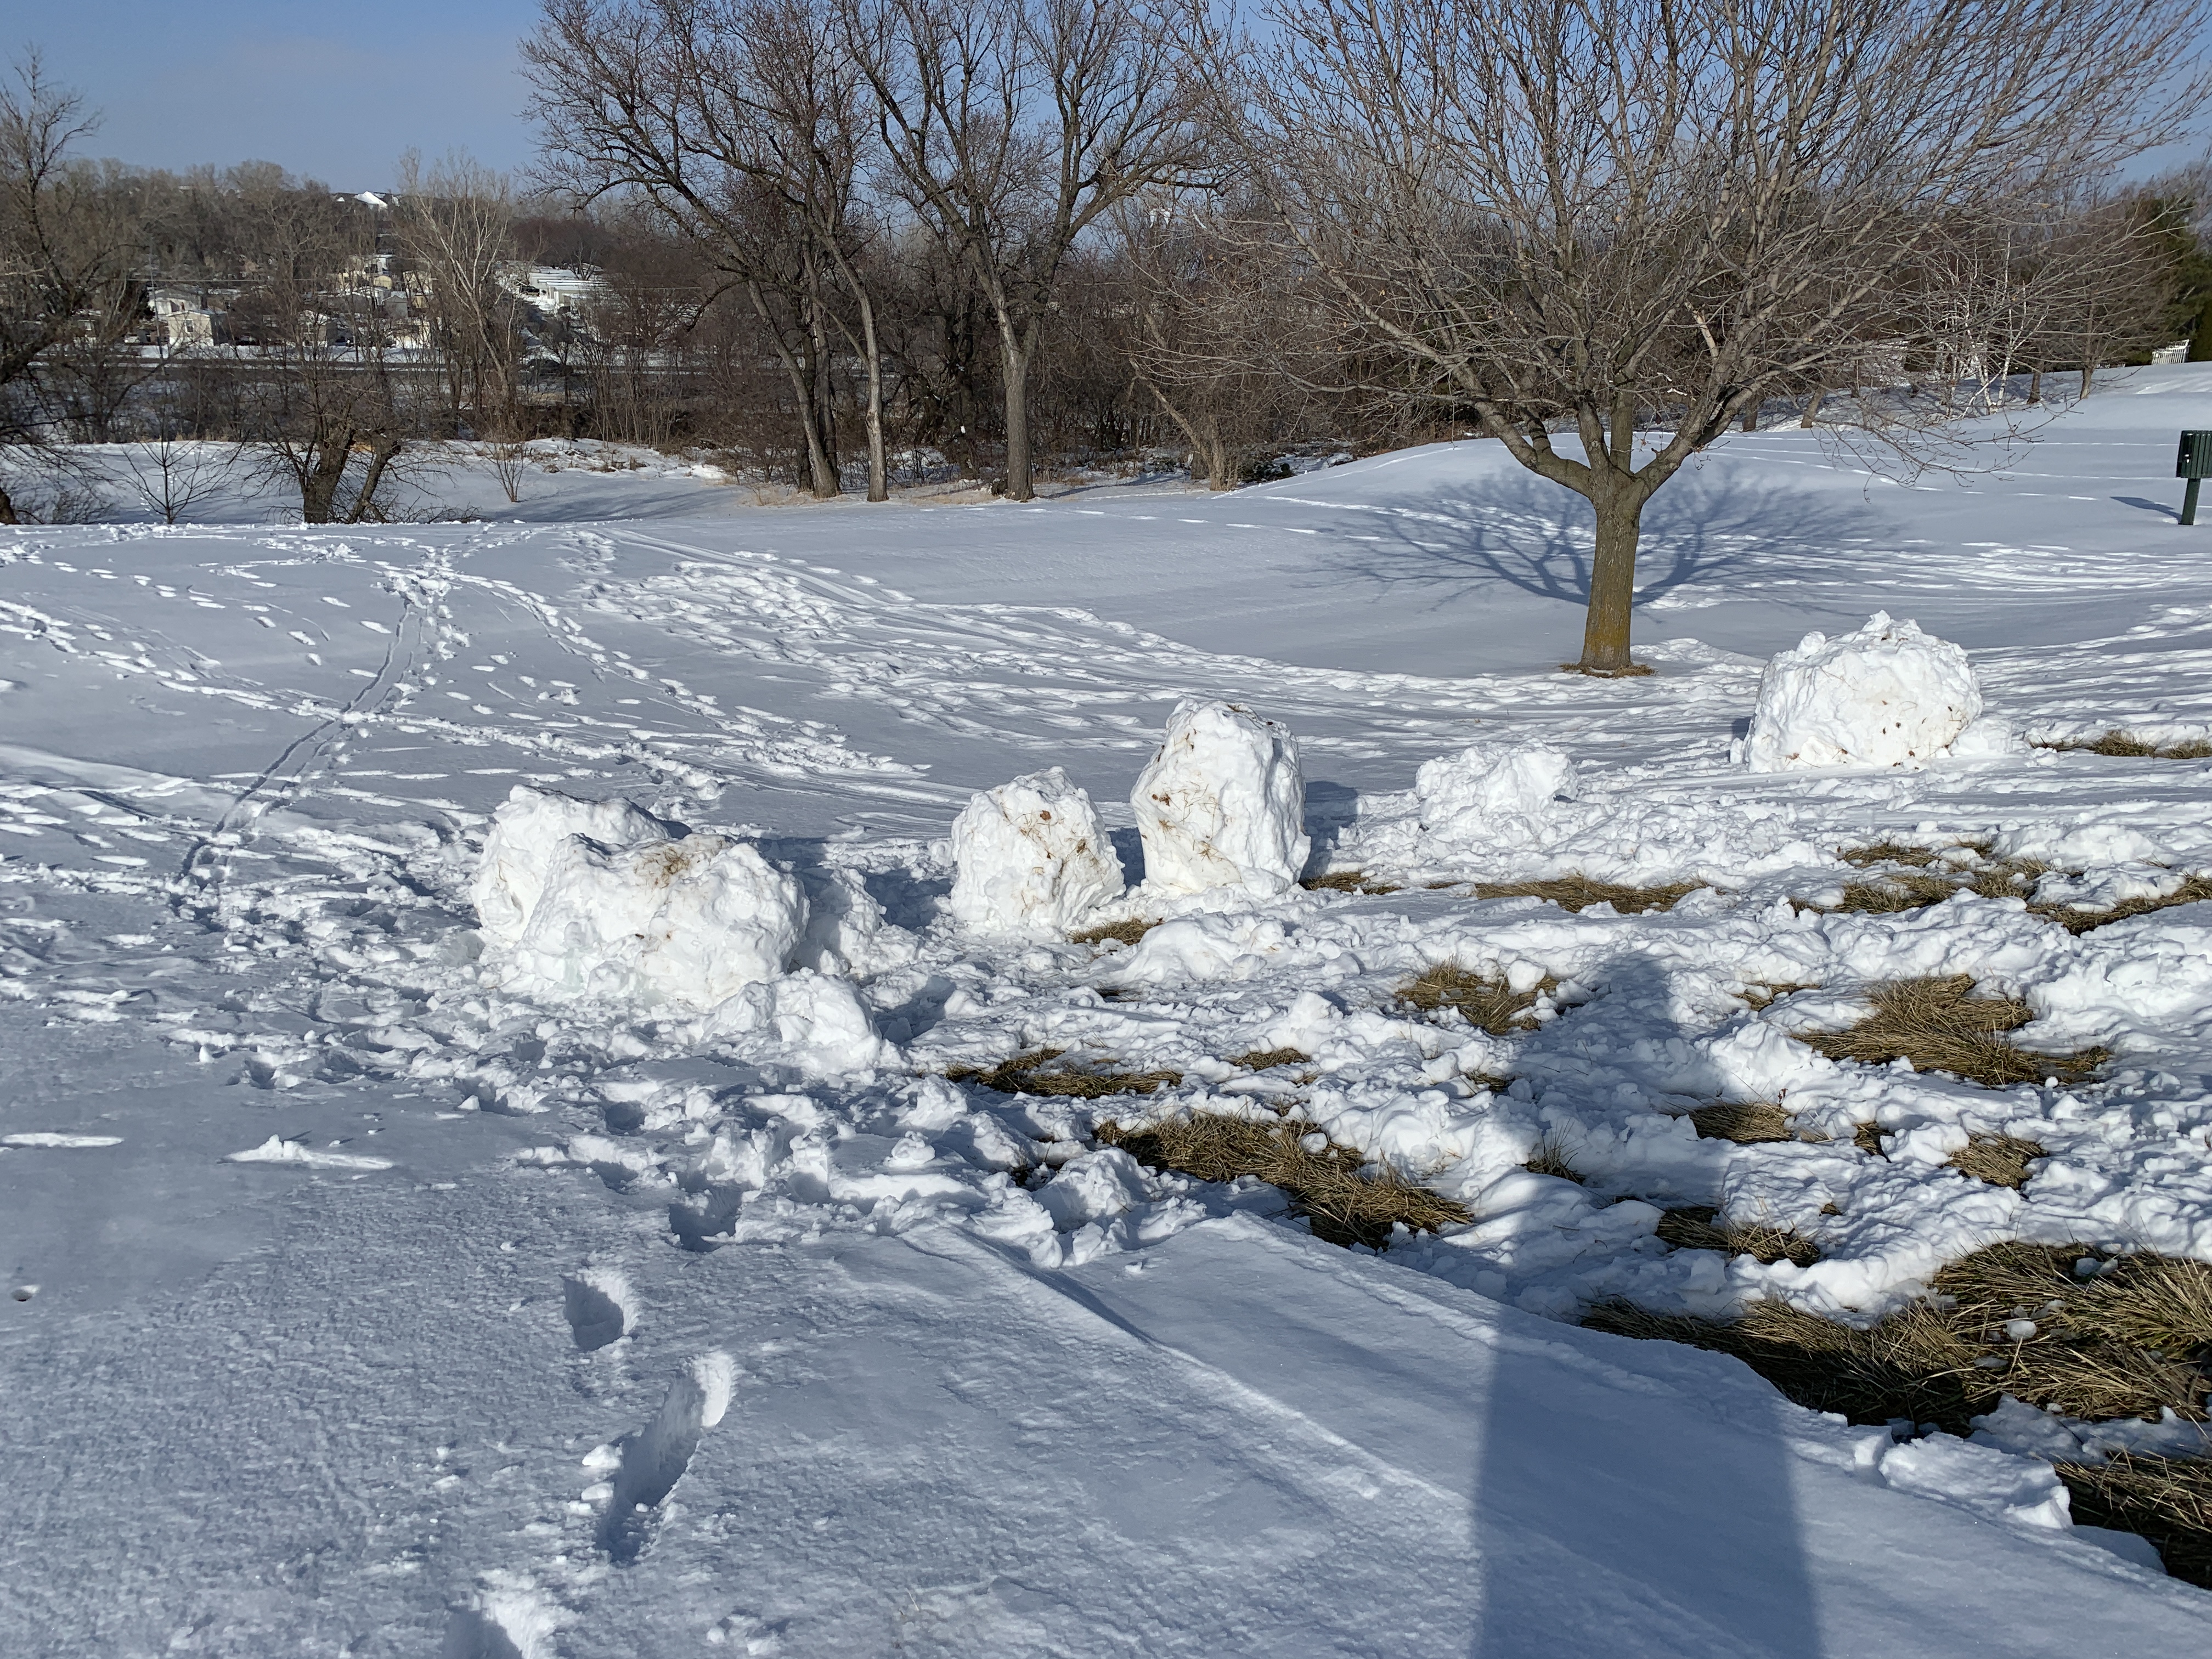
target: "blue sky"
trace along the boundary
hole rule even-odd
[[[0,0],[0,51],[12,56],[27,44],[41,48],[53,78],[78,88],[103,116],[100,129],[82,152],[159,167],[265,159],[347,189],[388,185],[398,155],[411,147],[431,157],[458,149],[503,170],[523,167],[532,154],[532,130],[520,114],[526,95],[514,48],[537,17],[535,0],[387,0],[370,5],[307,4],[282,0]]]

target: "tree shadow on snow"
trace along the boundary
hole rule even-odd
[[[1429,587],[1441,603],[1501,583],[1534,596],[1580,606],[1588,603],[1594,542],[1593,511],[1583,498],[1529,473],[1493,473],[1449,495],[1421,496],[1418,518],[1387,512],[1357,514],[1358,527],[1380,540],[1329,542],[1323,579],[1334,584],[1349,577],[1379,585]],[[1896,526],[1864,501],[1840,499],[1836,490],[1746,477],[1732,468],[1680,475],[1656,495],[1644,514],[1636,603],[1642,605],[1694,584],[1735,585],[1753,577],[1802,577],[1832,568],[1840,576],[1864,567],[1867,549],[1843,545],[1849,538],[1879,538]]]

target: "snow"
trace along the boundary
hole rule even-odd
[[[1146,890],[1158,895],[1196,894],[1215,888],[1242,888],[1264,897],[1275,896],[1297,883],[1309,857],[1310,842],[1304,831],[1304,792],[1297,744],[1285,726],[1225,701],[1184,700],[1171,713],[1161,746],[1137,779],[1130,797],[1144,848]]]
[[[1731,436],[1652,502],[1637,627],[1648,679],[1566,677],[1588,514],[1480,442],[1426,446],[1228,495],[1102,485],[1042,502],[763,507],[672,463],[531,474],[511,518],[305,529],[244,501],[224,524],[27,526],[0,537],[0,1042],[4,1448],[17,1497],[0,1515],[0,1650],[52,1655],[909,1653],[2057,1654],[2203,1646],[2212,1598],[2159,1573],[2137,1540],[2070,1523],[2051,1460],[2205,1447],[2197,1423],[2077,1423],[2010,1401],[1958,1439],[1851,1426],[1796,1408],[1733,1360],[1579,1328],[1593,1300],[1725,1315],[1762,1296],[1862,1323],[1917,1294],[1944,1261],[2008,1237],[2212,1257],[2212,905],[2183,905],[2072,935],[2009,898],[1972,895],[1894,915],[1829,912],[1869,842],[2045,860],[2035,901],[2106,907],[2212,871],[2212,764],[2023,747],[2119,728],[2166,742],[2212,732],[2212,567],[2166,504],[2172,431],[2212,423],[2212,371],[2120,374],[1996,476],[1929,489],[1869,479],[1795,429]],[[1094,1138],[1098,1118],[1275,1113],[1468,1203],[1474,1220],[1372,1254],[1315,1240],[1271,1188],[1157,1174]],[[1920,623],[1923,690],[1963,652],[1984,713],[1908,760],[1745,766],[1766,667],[1814,629],[1840,648],[1877,605]],[[1940,1074],[1832,1062],[1792,1036],[1855,1019],[1879,981],[1959,973],[2027,1003],[2027,1048],[2113,1048],[2097,1081],[1984,1089]],[[1040,1049],[1182,1080],[1122,1101],[1003,1095],[945,1074]],[[1500,1037],[1399,1001],[1405,977],[1446,961],[1542,993],[1528,1030]],[[1823,1254],[1809,1268],[1664,1247],[1654,1228],[1682,1204],[1804,1231]],[[1467,884],[1571,874],[1699,889],[1644,915],[1475,896]],[[1698,1138],[1684,1113],[1717,1099],[1781,1101],[1798,1139],[1750,1146]],[[2045,1149],[2020,1191],[1978,1184],[1944,1162],[1972,1133],[2020,1134]],[[1048,801],[1085,820],[1071,842],[1015,828]],[[1299,875],[1354,868],[1389,891],[1305,890]],[[1158,922],[1134,945],[1066,934],[1120,919]],[[1285,1047],[1306,1060],[1255,1073],[1234,1057]],[[1584,1182],[1524,1169],[1543,1145]]]
[[[1878,611],[1861,629],[1832,640],[1818,632],[1808,633],[1795,649],[1777,653],[1762,672],[1746,747],[1747,763],[1756,772],[1827,766],[1898,766],[1948,754],[1982,713],[1984,700],[1965,650],[1954,643],[1929,636],[1912,620],[1896,621]]]
[[[977,794],[954,820],[950,837],[956,873],[950,897],[951,914],[963,927],[981,933],[1063,935],[1097,907],[1121,896],[1125,880],[1103,825],[1087,795],[1056,767],[1024,776]]]

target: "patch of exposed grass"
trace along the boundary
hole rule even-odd
[[[1699,1138],[1720,1139],[1747,1145],[1791,1140],[1795,1138],[1790,1114],[1774,1102],[1717,1102],[1686,1113]]]
[[[2071,1515],[2077,1522],[2138,1533],[2156,1546],[2169,1575],[2203,1588],[2212,1589],[2212,1459],[2170,1458],[2121,1451],[2105,1462],[2060,1462],[2054,1467],[2069,1491]]]
[[[953,1082],[972,1082],[1003,1093],[1095,1098],[1128,1094],[1149,1094],[1182,1082],[1182,1073],[1170,1070],[1133,1072],[1096,1065],[1054,1066],[1067,1051],[1055,1048],[1044,1048],[1013,1056],[990,1068],[954,1066],[945,1073]]]
[[[1609,903],[1621,915],[1667,911],[1684,896],[1698,890],[1700,884],[1688,883],[1640,887],[1607,883],[1577,873],[1559,878],[1513,883],[1474,883],[1474,892],[1478,900],[1529,896],[1551,902],[1575,913],[1601,902]]]
[[[1894,981],[1875,988],[1871,994],[1875,1012],[1845,1031],[1799,1033],[1797,1038],[1831,1058],[1879,1066],[1905,1057],[1918,1071],[1943,1071],[1990,1088],[2054,1079],[2071,1084],[2087,1078],[2110,1058],[2110,1050],[2096,1046],[2062,1055],[2023,1052],[1999,1035],[2027,1024],[2033,1016],[2018,999],[1973,996],[1971,975]]]
[[[1807,982],[1780,982],[1755,981],[1748,983],[1735,994],[1754,1012],[1763,1012],[1782,999],[1800,991],[1820,988],[1817,985]]]
[[[1861,1331],[1777,1302],[1756,1302],[1734,1322],[1651,1314],[1621,1303],[1593,1310],[1586,1322],[1624,1334],[1664,1337],[1738,1355],[1798,1402],[1867,1424],[1907,1419],[1962,1435],[2005,1394],[2087,1420],[2156,1417],[2166,1407],[2190,1419],[2203,1419],[2209,1379],[2198,1359],[2212,1350],[2212,1266],[2178,1258],[2138,1255],[2109,1259],[2086,1247],[2002,1243],[1948,1265],[1931,1279],[1929,1296]]]
[[[1938,855],[1938,849],[1887,841],[1839,849],[1836,855],[1844,862],[1863,868],[1887,862],[1914,867],[1924,867],[1934,863]]]
[[[1255,1049],[1233,1058],[1229,1063],[1249,1070],[1264,1070],[1274,1067],[1304,1063],[1310,1057],[1302,1051],[1292,1047],[1263,1050]]]
[[[1104,924],[1075,933],[1070,936],[1072,943],[1097,945],[1110,940],[1134,945],[1157,924],[1157,921],[1129,920],[1123,921]]]
[[[1308,1142],[1319,1133],[1301,1123],[1255,1121],[1218,1114],[1196,1113],[1130,1131],[1111,1122],[1100,1125],[1096,1134],[1102,1143],[1121,1147],[1143,1164],[1224,1183],[1249,1175],[1284,1191],[1294,1213],[1305,1217],[1316,1236],[1340,1245],[1386,1246],[1395,1224],[1425,1232],[1472,1219],[1466,1206],[1387,1171],[1368,1172],[1358,1151],[1333,1142],[1310,1151]]]
[[[1716,1210],[1704,1206],[1687,1206],[1665,1211],[1655,1231],[1659,1239],[1674,1248],[1714,1249],[1731,1255],[1749,1255],[1765,1265],[1786,1259],[1801,1267],[1809,1267],[1821,1259],[1817,1245],[1793,1230],[1764,1224],[1717,1224]]]
[[[2192,874],[2172,894],[2158,896],[2142,896],[2126,900],[2106,910],[2082,911],[2061,903],[2030,905],[2031,911],[2077,935],[2118,921],[2179,905],[2212,899],[2212,878]]]
[[[2027,1165],[2030,1161],[2047,1156],[2046,1149],[2035,1141],[2004,1134],[1972,1133],[1967,1146],[1951,1155],[1945,1163],[1978,1181],[2017,1190],[2024,1187],[2028,1178]]]
[[[1838,857],[1859,868],[1874,871],[1868,878],[1847,883],[1837,903],[1816,906],[1797,900],[1801,907],[1824,914],[1897,914],[1939,903],[1963,891],[1985,897],[2026,897],[2035,880],[2050,868],[2040,860],[2021,858],[1992,859],[1978,843],[1971,848],[1983,860],[1972,869],[1934,868],[1939,850],[1885,842],[1839,851]],[[1882,864],[1896,864],[1903,868],[1881,870]]]
[[[1335,872],[1302,879],[1299,885],[1308,890],[1330,890],[1374,896],[1392,894],[1402,890],[1399,884],[1369,879],[1361,870]]]
[[[2212,740],[2195,739],[2162,745],[2136,737],[2119,728],[2112,728],[2094,740],[2061,740],[2038,744],[2033,746],[2065,752],[2086,752],[2118,757],[2152,757],[2167,759],[2212,759]]]
[[[1854,1132],[1853,1143],[1857,1149],[1870,1155],[1886,1158],[1887,1155],[1883,1144],[1884,1131],[1878,1122],[1870,1120],[1858,1123]]]
[[[1398,987],[1397,995],[1417,1008],[1433,1013],[1447,1007],[1457,1009],[1470,1024],[1495,1036],[1516,1035],[1534,1024],[1528,1016],[1540,998],[1556,989],[1559,981],[1548,974],[1530,991],[1514,991],[1504,979],[1478,975],[1452,963],[1434,965]]]
[[[1586,1184],[1586,1176],[1572,1166],[1566,1158],[1564,1149],[1548,1136],[1540,1141],[1522,1166],[1532,1173],[1565,1179],[1577,1184]]]

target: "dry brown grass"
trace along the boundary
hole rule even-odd
[[[2086,1079],[2110,1058],[2110,1050],[2096,1046],[2062,1055],[2023,1052],[1999,1035],[2027,1024],[2033,1016],[2018,999],[1973,996],[1970,975],[1893,981],[1872,990],[1873,1013],[1844,1032],[1798,1033],[1799,1040],[1832,1058],[1877,1066],[1907,1058],[1917,1071],[1942,1071],[1990,1087],[2000,1087],[2055,1078],[2068,1084]]]
[[[2161,745],[2138,738],[2115,727],[2093,741],[2063,740],[2038,744],[2034,746],[2064,752],[2085,752],[2119,757],[2153,757],[2166,759],[2212,759],[2212,741],[2197,739]]]
[[[1310,1058],[1302,1051],[1292,1048],[1279,1048],[1273,1049],[1249,1051],[1231,1060],[1230,1064],[1250,1070],[1264,1070],[1279,1066],[1302,1064]]]
[[[1757,1302],[1733,1322],[1653,1315],[1619,1303],[1593,1311],[1587,1322],[1628,1335],[1662,1336],[1738,1355],[1798,1402],[1870,1424],[1905,1418],[1962,1435],[2005,1394],[2087,1420],[2155,1417],[2166,1407],[2190,1419],[2203,1419],[2209,1378],[2197,1360],[2212,1350],[2212,1265],[2143,1255],[2109,1261],[2088,1248],[2002,1243],[1944,1267],[1930,1281],[1930,1296],[1860,1331],[1776,1302]],[[1696,1212],[1672,1229],[1686,1239]],[[2100,1268],[2086,1277],[2074,1269],[2084,1259]]]
[[[2035,1141],[2004,1134],[1971,1133],[1967,1146],[1952,1154],[1945,1163],[1978,1181],[2019,1190],[2028,1180],[2027,1163],[2047,1156],[2046,1149]]]
[[[1885,863],[1893,863],[1913,867],[1924,867],[1933,863],[1938,856],[1938,849],[1887,841],[1838,849],[1837,856],[1843,861],[1862,868]]]
[[[1095,1098],[1128,1094],[1149,1094],[1182,1082],[1182,1073],[1170,1070],[1129,1072],[1095,1064],[1054,1065],[1067,1051],[1055,1048],[1045,1048],[1011,1057],[990,1068],[953,1066],[945,1075],[953,1082],[972,1082],[1003,1093]]]
[[[1817,985],[1808,982],[1783,982],[1753,981],[1747,984],[1735,994],[1754,1012],[1763,1012],[1782,999],[1800,991],[1820,988]]]
[[[1858,1123],[1854,1132],[1852,1143],[1861,1151],[1873,1156],[1884,1158],[1887,1156],[1883,1142],[1884,1131],[1878,1122],[1870,1120]]]
[[[2057,903],[2031,905],[2033,913],[2077,935],[2118,921],[2179,905],[2212,899],[2212,878],[2192,874],[2173,892],[2164,896],[2131,898],[2105,910],[2081,911]]]
[[[1687,1206],[1665,1211],[1655,1231],[1659,1239],[1674,1248],[1715,1249],[1731,1255],[1749,1255],[1765,1265],[1784,1260],[1808,1267],[1821,1258],[1816,1243],[1793,1231],[1765,1224],[1717,1224],[1717,1211],[1706,1206]]]
[[[2141,1534],[2157,1547],[2169,1575],[2203,1588],[2212,1589],[2212,1459],[2170,1458],[2121,1451],[2105,1462],[2062,1462],[2054,1467],[2069,1490],[2071,1515],[2077,1522]]]
[[[1368,1173],[1358,1151],[1332,1142],[1319,1151],[1307,1151],[1304,1139],[1316,1132],[1308,1123],[1256,1121],[1206,1112],[1130,1130],[1114,1123],[1101,1124],[1096,1133],[1102,1144],[1121,1146],[1141,1163],[1218,1182],[1250,1176],[1284,1191],[1294,1213],[1305,1217],[1316,1236],[1340,1245],[1386,1246],[1395,1224],[1425,1232],[1473,1218],[1466,1206],[1389,1172]]]
[[[1719,1139],[1746,1145],[1790,1140],[1795,1138],[1790,1114],[1774,1102],[1717,1102],[1686,1113],[1699,1138]]]
[[[1402,890],[1399,884],[1369,879],[1361,870],[1335,872],[1302,879],[1299,884],[1307,890],[1330,890],[1374,896],[1394,894]]]
[[[1530,1172],[1565,1179],[1577,1184],[1586,1184],[1586,1176],[1573,1167],[1567,1158],[1564,1148],[1548,1136],[1539,1142],[1522,1166]]]
[[[1431,1013],[1448,1007],[1458,1010],[1471,1024],[1496,1036],[1516,1035],[1528,1029],[1534,1023],[1526,1018],[1540,997],[1557,988],[1558,981],[1548,974],[1536,987],[1527,992],[1515,992],[1504,980],[1478,975],[1451,963],[1434,965],[1398,987],[1397,995],[1415,1007]]]
[[[1601,902],[1610,903],[1621,915],[1667,911],[1682,897],[1698,889],[1699,884],[1687,883],[1639,887],[1601,882],[1577,873],[1558,878],[1512,883],[1474,883],[1474,896],[1482,900],[1528,896],[1552,902],[1574,913]]]
[[[1103,924],[1070,934],[1071,941],[1077,944],[1098,945],[1112,940],[1134,945],[1157,924],[1157,921],[1131,920],[1119,922]]]

